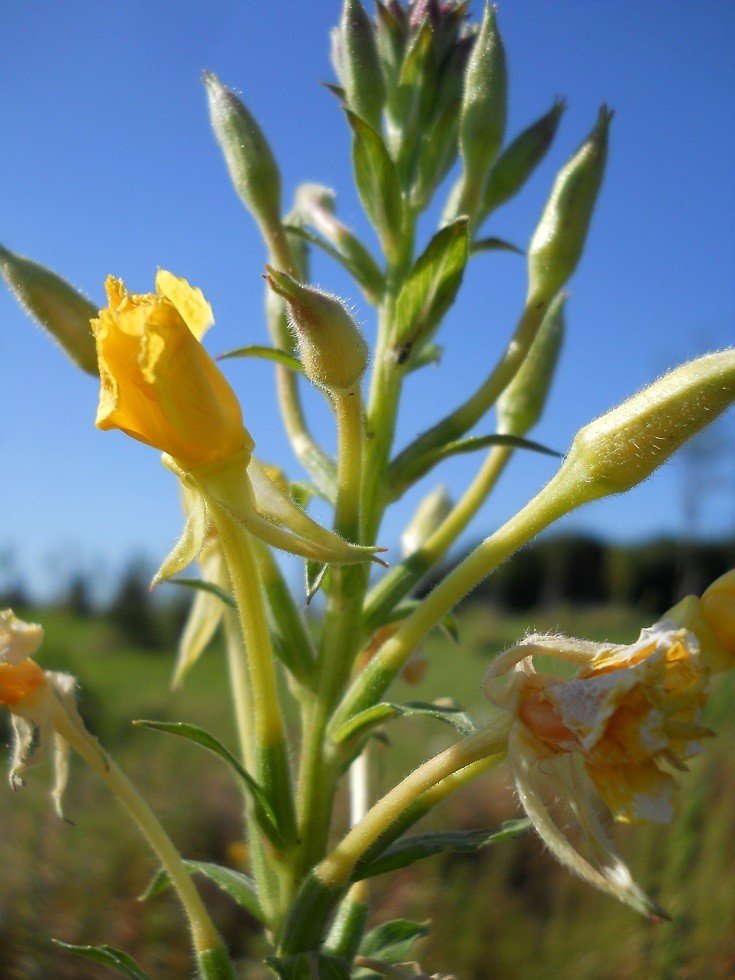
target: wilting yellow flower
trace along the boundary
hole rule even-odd
[[[0,611],[0,705],[4,704],[10,709],[14,738],[10,769],[10,784],[14,789],[22,785],[22,773],[31,766],[47,758],[52,751],[55,765],[55,779],[52,794],[57,811],[61,814],[61,799],[67,778],[68,743],[55,732],[54,716],[57,705],[75,722],[81,723],[75,705],[75,679],[69,675],[45,671],[29,657],[40,647],[44,632],[40,625],[22,622],[10,610]]]
[[[720,577],[706,589],[701,598],[693,595],[687,596],[665,614],[665,618],[695,634],[699,643],[701,655],[713,672],[724,670],[735,666],[735,570],[731,570]]]
[[[185,470],[224,460],[243,450],[249,453],[254,445],[244,425],[240,405],[229,383],[199,341],[213,321],[211,309],[199,289],[161,269],[156,276],[156,294],[130,294],[121,281],[109,276],[105,285],[109,303],[91,323],[97,345],[101,387],[96,423],[102,429],[116,428],[172,456]]]
[[[562,636],[533,635],[500,656],[490,665],[485,691],[492,702],[514,713],[514,722],[509,741],[509,758],[521,802],[550,850],[575,873],[653,918],[662,914],[635,884],[623,862],[615,853],[595,815],[594,796],[601,798],[618,821],[669,823],[675,812],[678,785],[669,769],[687,769],[684,761],[700,751],[704,740],[712,734],[700,722],[711,670],[693,633],[666,620],[642,631],[638,640],[630,645],[597,644]],[[594,866],[578,853],[548,813],[538,787],[539,772],[553,779],[556,792],[567,801],[583,828],[594,859]],[[572,679],[536,671],[532,660],[541,655],[580,665]],[[499,678],[510,670],[509,682],[503,686]]]

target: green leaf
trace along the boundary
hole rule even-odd
[[[468,256],[468,219],[464,216],[450,223],[435,234],[422,254],[417,260],[402,287],[396,303],[394,341],[396,347],[407,346],[411,348],[419,341],[426,341],[438,327],[445,313],[453,303],[462,280]]]
[[[249,345],[244,347],[233,349],[222,354],[217,357],[218,361],[234,358],[249,357],[256,357],[277,363],[295,372],[303,374],[304,370],[302,363],[296,358],[283,350],[266,346],[254,345]]]
[[[386,252],[391,253],[398,247],[403,221],[403,201],[397,172],[381,136],[355,114],[344,109],[353,133],[353,167],[357,189],[364,209],[370,221],[377,232]]]
[[[403,838],[388,846],[384,852],[377,857],[365,863],[358,863],[353,874],[353,880],[359,880],[387,873],[410,865],[418,861],[443,853],[474,853],[492,844],[507,840],[526,832],[531,826],[531,822],[525,818],[504,822],[500,830],[493,831],[485,830],[434,832]]]
[[[246,875],[233,869],[212,863],[184,859],[184,865],[189,872],[202,874],[217,885],[220,889],[226,893],[241,907],[262,923],[264,919],[254,881]],[[170,885],[170,878],[164,869],[160,869],[140,896],[139,901],[146,901],[165,892]]]
[[[167,584],[177,585],[192,589],[209,593],[220,599],[223,603],[231,608],[236,608],[236,603],[232,594],[213,583],[198,579],[184,577],[169,579]]]
[[[133,725],[171,734],[191,740],[219,757],[228,764],[253,799],[259,824],[272,842],[279,846],[283,843],[278,827],[278,820],[262,788],[233,755],[219,740],[198,726],[182,722],[170,722],[151,720],[134,720]]]
[[[539,443],[517,436],[505,434],[493,434],[485,436],[474,436],[452,441],[433,449],[396,471],[392,465],[389,470],[388,477],[390,488],[390,500],[395,500],[401,497],[408,487],[414,483],[440,462],[455,455],[473,452],[495,446],[505,447],[511,449],[524,449],[562,459],[562,454]]]
[[[308,952],[282,958],[266,958],[266,962],[275,976],[282,980],[350,980],[350,965],[345,959],[318,952]]]
[[[116,970],[132,980],[151,980],[150,976],[140,968],[129,954],[107,945],[96,946],[69,944],[53,938],[51,943],[63,949]]]
[[[406,960],[415,942],[429,933],[431,925],[427,922],[420,923],[404,919],[397,919],[383,923],[366,934],[360,946],[359,954],[366,957],[378,958],[390,963],[398,963]]]
[[[401,704],[382,702],[372,706],[353,716],[334,733],[333,738],[335,742],[343,742],[364,734],[369,729],[395,717],[416,716],[430,717],[448,724],[464,735],[472,734],[476,730],[476,726],[468,714],[459,707],[428,702],[415,701]]]
[[[488,237],[476,240],[471,243],[469,250],[472,255],[482,252],[491,251],[506,251],[521,255],[525,254],[524,250],[513,244],[505,240],[495,237]]]

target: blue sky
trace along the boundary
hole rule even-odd
[[[149,290],[160,265],[200,286],[214,307],[217,324],[207,339],[211,352],[267,340],[262,315],[263,246],[231,187],[209,128],[200,74],[205,67],[239,91],[264,128],[280,163],[287,204],[300,181],[316,181],[336,188],[340,216],[374,244],[351,185],[348,136],[335,99],[318,82],[330,79],[328,32],[340,15],[337,1],[245,3],[224,0],[61,4],[42,0],[0,5],[0,242],[54,268],[99,303],[106,274],[120,275],[136,292]],[[547,411],[533,436],[563,451],[576,429],[676,363],[735,340],[735,191],[732,178],[735,155],[735,5],[715,0],[686,4],[631,0],[500,0],[498,14],[510,69],[509,136],[542,114],[560,94],[569,104],[552,151],[519,199],[500,210],[486,232],[527,244],[556,172],[589,130],[603,100],[615,109],[607,176],[585,255],[570,285],[567,344]],[[104,582],[133,553],[161,558],[181,528],[176,485],[153,451],[118,434],[95,431],[96,384],[69,364],[17,307],[8,292],[0,289],[0,452],[3,466],[0,547],[35,588],[51,594],[70,569],[82,568]],[[475,388],[503,347],[523,302],[524,261],[510,254],[474,258],[461,297],[438,338],[447,348],[442,364],[411,378],[397,439],[402,444]],[[686,530],[683,497],[692,466],[676,461],[630,495],[590,506],[567,520],[567,525],[626,540]],[[300,474],[278,422],[268,366],[230,361],[225,370],[239,395],[260,456]],[[718,431],[725,448],[696,481],[697,529],[712,536],[735,531],[735,421],[731,412]],[[475,537],[488,533],[553,474],[554,463],[540,456],[518,457],[472,530]],[[368,337],[374,336],[370,311],[329,259],[314,256],[314,279],[353,302]],[[436,474],[456,495],[474,471],[468,456]],[[423,486],[390,518],[381,538],[392,547]],[[334,439],[328,417],[314,398],[315,428],[328,444]],[[491,418],[477,432],[493,431]]]

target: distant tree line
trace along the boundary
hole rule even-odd
[[[735,538],[720,542],[686,541],[679,539],[660,539],[632,544],[613,544],[588,535],[566,534],[542,537],[523,549],[502,565],[473,591],[470,601],[489,603],[513,611],[521,611],[540,606],[613,604],[633,606],[653,615],[660,614],[688,593],[700,593],[714,579],[735,566]],[[423,582],[421,593],[428,592],[435,580]]]

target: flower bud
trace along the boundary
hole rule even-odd
[[[211,122],[218,142],[223,152],[232,181],[240,198],[262,228],[269,229],[280,226],[281,210],[281,181],[278,167],[270,147],[258,124],[239,98],[222,84],[213,73],[205,72],[203,78],[208,97]]]
[[[474,44],[467,67],[462,108],[460,118],[459,145],[463,163],[463,190],[459,203],[457,214],[467,214],[472,217],[476,212],[488,173],[497,156],[504,138],[507,108],[507,77],[504,48],[497,27],[495,9],[487,1],[479,34]]]
[[[735,347],[690,361],[670,372],[617,407],[586,426],[577,433],[559,475],[566,473],[575,480],[580,503],[631,489],[649,476],[683,444],[728,408],[735,400]]]
[[[335,45],[338,53],[335,62],[344,91],[348,107],[375,130],[380,132],[382,111],[385,100],[385,86],[372,25],[359,0],[345,0]]]
[[[290,324],[298,339],[301,357],[307,377],[315,384],[328,389],[350,389],[360,380],[368,364],[369,349],[357,325],[341,301],[336,297],[310,286],[303,285],[285,273],[266,265],[266,280],[271,289],[285,299],[288,307]]]
[[[557,100],[551,110],[522,132],[502,153],[491,170],[483,195],[478,220],[482,220],[519,191],[546,153],[556,133],[565,105],[562,100]]]
[[[419,550],[422,545],[436,530],[452,510],[452,502],[444,485],[439,485],[426,496],[420,503],[413,516],[401,535],[401,547],[403,558]]]
[[[549,300],[563,287],[574,271],[581,254],[605,169],[609,126],[613,113],[604,104],[600,110],[597,123],[587,139],[559,173],[539,224],[532,238],[528,252],[529,294]]]
[[[536,424],[543,410],[553,378],[564,336],[564,306],[567,296],[561,292],[553,301],[544,318],[534,341],[525,359],[513,379],[500,396],[496,406],[499,433],[522,436]]]
[[[80,368],[93,375],[98,375],[96,348],[89,321],[97,315],[97,308],[66,281],[47,268],[0,246],[0,271],[17,299],[27,312],[50,332],[66,353]]]
[[[716,580],[704,593],[701,600],[701,613],[704,620],[723,647],[730,653],[731,657],[735,660],[735,570],[731,570]]]

